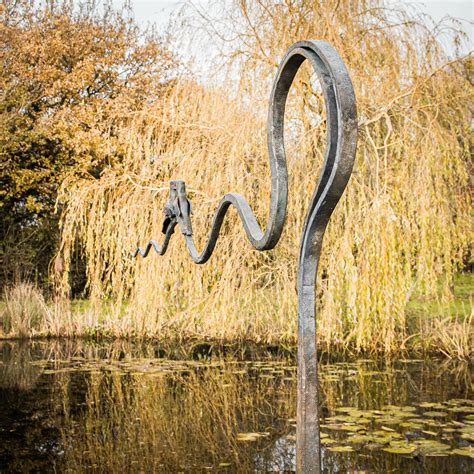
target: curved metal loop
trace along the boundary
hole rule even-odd
[[[344,191],[351,174],[355,157],[357,137],[357,121],[356,102],[353,87],[345,65],[336,51],[325,41],[299,41],[289,48],[280,64],[274,81],[269,105],[267,138],[272,182],[269,214],[265,233],[260,227],[250,206],[242,195],[235,193],[226,194],[218,205],[207,241],[201,254],[196,248],[191,232],[185,232],[182,222],[178,218],[190,255],[195,263],[202,264],[210,258],[215,247],[226,212],[231,205],[236,207],[249,240],[257,250],[270,250],[276,245],[282,233],[286,212],[288,192],[288,178],[284,142],[284,115],[286,102],[291,85],[300,66],[306,59],[311,63],[321,82],[325,101],[327,120],[327,140],[324,163],[307,212],[301,238],[298,268],[298,397],[297,420],[297,471],[307,473],[320,472],[321,466],[319,434],[315,302],[316,275],[324,233],[332,213]],[[161,255],[165,252],[169,239],[167,232],[163,248],[159,248],[151,240],[144,252],[139,248],[140,255],[146,256],[152,244]]]

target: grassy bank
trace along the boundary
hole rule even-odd
[[[120,314],[115,314],[114,305],[107,302],[96,305],[87,300],[47,302],[34,285],[23,283],[5,291],[0,308],[0,338],[67,337],[91,337],[99,339],[115,338],[138,339],[148,339],[160,341],[172,340],[191,345],[207,342],[221,344],[272,345],[276,347],[293,349],[296,343],[296,334],[273,334],[263,333],[251,336],[246,332],[226,332],[224,337],[219,338],[212,334],[200,333],[196,331],[183,331],[181,321],[184,316],[169,319],[166,325],[160,325],[154,333],[146,326],[140,327],[135,324],[139,317],[130,319],[124,305]],[[474,273],[465,273],[456,276],[452,284],[452,293],[450,298],[440,289],[440,293],[430,298],[414,293],[406,307],[406,338],[392,353],[403,352],[441,354],[450,358],[469,359],[473,356],[474,340]],[[336,339],[329,340],[327,335],[321,335],[321,328],[319,334],[321,348],[326,352],[380,352],[384,345],[374,346],[368,351],[362,351],[355,346]],[[296,320],[296,315],[280,314],[274,317]],[[193,321],[193,314],[188,314],[188,320]],[[258,328],[258,315],[255,315],[255,323]]]

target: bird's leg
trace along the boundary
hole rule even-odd
[[[171,189],[174,189],[173,211],[181,230],[182,234],[186,236],[192,236],[192,228],[190,214],[191,216],[192,208],[191,203],[188,198],[186,193],[185,182],[180,180],[178,181],[173,181],[170,183]]]
[[[163,210],[165,218],[164,219],[162,229],[163,234],[167,234],[168,230],[172,233],[174,232],[174,228],[177,222],[177,215],[175,207],[175,203],[177,199],[177,191],[176,182],[172,181],[170,184],[170,190],[169,199],[165,205]]]

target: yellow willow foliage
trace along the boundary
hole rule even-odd
[[[288,101],[286,143],[290,182],[290,197],[285,231],[275,251],[257,253],[248,242],[235,212],[226,221],[214,255],[204,267],[192,264],[178,231],[165,257],[132,260],[127,253],[152,237],[160,241],[162,216],[169,179],[184,178],[194,205],[193,225],[202,248],[219,198],[228,191],[242,192],[253,206],[262,224],[267,217],[270,181],[266,150],[266,106],[277,64],[289,46],[300,39],[325,39],[334,46],[346,61],[356,90],[359,114],[359,144],[353,176],[327,230],[318,279],[318,327],[320,342],[366,349],[391,351],[401,347],[408,335],[405,308],[414,289],[425,294],[435,293],[440,276],[452,276],[468,253],[470,238],[468,151],[470,132],[469,105],[474,95],[468,78],[473,64],[470,57],[449,61],[435,34],[402,12],[387,10],[379,1],[310,1],[260,2],[236,2],[230,9],[219,12],[219,19],[203,19],[213,38],[224,41],[230,71],[226,89],[197,85],[191,80],[179,80],[152,107],[133,117],[121,133],[128,146],[128,157],[105,171],[99,179],[72,177],[65,182],[59,199],[66,205],[62,218],[62,249],[67,269],[76,240],[83,246],[92,300],[112,296],[114,312],[104,322],[118,334],[199,336],[223,339],[243,338],[269,342],[296,340],[296,265],[300,235],[307,206],[317,180],[325,143],[325,116],[321,90],[309,67],[299,71]]]

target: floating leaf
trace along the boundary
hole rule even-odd
[[[429,419],[424,421],[425,424],[431,427],[437,427],[439,428],[444,426],[446,425],[441,422],[433,419]]]
[[[420,407],[425,408],[432,408],[441,409],[445,408],[442,404],[438,403],[428,402],[423,402],[419,404]]]
[[[458,431],[462,433],[474,435],[474,426],[470,425],[471,426],[466,426],[459,429]]]
[[[353,432],[354,431],[360,431],[364,430],[365,432],[365,427],[361,425],[352,424],[348,424],[344,423],[340,428],[340,430],[345,431]]]
[[[433,417],[444,417],[448,415],[446,412],[436,411],[428,411],[424,413],[424,416]]]
[[[319,442],[324,445],[328,445],[332,444],[337,443],[337,441],[333,439],[329,438],[324,438]]]
[[[391,432],[384,430],[377,430],[373,432],[373,434],[381,437],[396,438],[401,438],[402,436],[402,435],[398,433],[393,431]]]
[[[462,407],[456,407],[448,408],[449,411],[457,413],[469,413],[474,414],[474,407],[466,407],[460,406]]]
[[[332,452],[352,452],[355,450],[350,446],[335,446],[333,447],[329,447],[328,450]]]
[[[379,419],[378,421],[381,423],[392,425],[397,425],[404,421],[402,420],[404,419],[400,418],[394,416],[392,417],[384,417]]]
[[[383,446],[383,444],[380,444],[375,442],[371,442],[364,446],[366,449],[373,450],[381,449]]]
[[[383,451],[396,454],[411,454],[417,449],[413,446],[400,447],[402,446],[398,447],[391,447],[383,448]]]
[[[358,444],[367,442],[372,440],[374,438],[369,435],[361,434],[355,434],[351,436],[349,436],[346,440],[347,442],[352,443]]]
[[[453,399],[447,402],[449,404],[465,405],[469,405],[474,406],[474,402],[473,400],[465,399]]]
[[[389,444],[389,442],[393,439],[390,437],[375,436],[371,439],[374,443],[384,445]]]
[[[423,427],[423,425],[412,422],[402,422],[404,423],[400,423],[400,427],[405,428],[409,428],[417,430],[421,430]]]
[[[450,448],[450,446],[435,440],[417,440],[414,444],[418,445],[418,449],[425,455],[435,455],[436,453],[440,453],[447,452]]]
[[[456,432],[456,430],[451,428],[443,428],[443,432],[446,433],[452,433]]]
[[[471,457],[472,458],[474,458],[474,447],[465,447],[456,449],[452,450],[453,454],[454,454]]]

